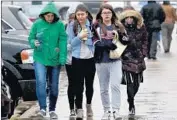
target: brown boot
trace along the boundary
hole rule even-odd
[[[93,115],[93,111],[91,105],[92,104],[87,104],[86,107],[87,113],[87,117],[92,117]]]

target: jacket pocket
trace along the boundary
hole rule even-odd
[[[50,48],[49,51],[49,59],[52,60],[56,61],[59,60],[59,48],[57,47],[53,48]]]

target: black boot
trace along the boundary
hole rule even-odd
[[[134,99],[128,99],[129,107],[129,115],[135,115],[135,110]]]

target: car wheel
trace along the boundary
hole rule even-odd
[[[8,87],[8,91],[7,95],[11,96],[11,99],[12,101],[10,105],[10,114],[9,112],[8,117],[9,119],[11,115],[12,117],[15,108],[18,104],[18,102],[20,98],[21,96],[22,98],[22,92],[19,82],[18,84],[18,79],[14,76],[16,75],[11,74],[13,73],[5,67],[2,68],[2,74],[4,82],[8,85],[5,87]]]
[[[9,88],[9,86],[4,82],[3,77],[4,76],[0,76],[2,77],[1,84],[1,119],[5,120],[5,118],[6,120],[11,112],[11,102],[12,102],[10,93]]]

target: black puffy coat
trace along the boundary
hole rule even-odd
[[[128,35],[129,41],[129,43],[122,56],[122,69],[125,71],[136,73],[140,73],[146,69],[146,67],[144,59],[147,55],[148,36],[146,29],[143,23],[143,19],[140,13],[136,11],[132,10],[126,10],[120,14],[119,18],[123,25],[125,25],[126,30]],[[137,25],[133,27],[134,26],[130,27],[126,26],[125,19],[128,17],[132,17],[130,16],[134,16],[134,22],[136,18],[137,20]]]

